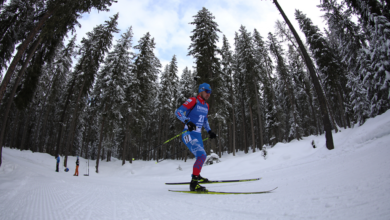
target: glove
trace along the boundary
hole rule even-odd
[[[216,138],[216,134],[210,130],[209,132],[208,130],[208,132],[210,139],[212,139]]]
[[[196,129],[196,125],[192,122],[190,121],[189,120],[186,124],[188,128],[188,132],[189,130],[190,132]]]

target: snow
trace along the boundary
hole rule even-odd
[[[272,148],[267,149],[268,156],[266,161],[260,152],[245,154],[239,151],[235,156],[224,154],[219,163],[203,167],[202,176],[212,179],[230,179],[263,177],[260,181],[237,183],[205,185],[208,189],[218,191],[257,191],[268,190],[278,187],[278,189],[268,194],[238,195],[199,195],[169,192],[168,189],[187,189],[188,186],[167,186],[164,182],[189,181],[194,160],[186,161],[166,160],[157,164],[153,161],[136,161],[121,166],[121,161],[114,159],[110,162],[100,161],[99,174],[94,173],[95,161],[90,161],[90,176],[83,176],[86,171],[86,159],[80,158],[80,177],[73,176],[76,157],[69,157],[69,172],[64,172],[61,159],[61,168],[59,173],[55,172],[55,158],[47,154],[3,148],[3,163],[0,169],[0,219],[190,219],[344,219],[365,219],[386,220],[390,219],[390,111],[369,120],[362,126],[351,129],[343,129],[334,135],[335,150],[326,150],[324,136],[309,136],[300,141],[278,144]],[[313,148],[311,143],[314,139],[317,148]]]

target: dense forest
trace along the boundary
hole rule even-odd
[[[111,157],[121,158],[123,164],[134,160],[157,160],[166,158],[184,160],[192,156],[179,138],[163,143],[181,132],[184,127],[173,112],[190,97],[197,95],[197,86],[205,81],[211,85],[212,95],[208,102],[210,106],[209,118],[210,126],[219,138],[204,142],[206,153],[234,154],[238,151],[253,152],[285,142],[311,135],[324,134],[324,118],[329,118],[332,131],[337,132],[341,129],[362,125],[366,119],[383,113],[390,108],[390,12],[387,0],[321,0],[318,5],[324,13],[327,28],[321,31],[303,11],[296,9],[295,18],[298,22],[305,44],[303,49],[283,18],[275,23],[275,32],[262,34],[257,30],[247,30],[244,24],[236,31],[233,42],[228,42],[227,38],[219,29],[212,12],[204,7],[193,16],[191,42],[188,48],[188,55],[195,58],[194,68],[179,70],[176,56],[172,54],[171,62],[163,67],[154,52],[156,46],[153,36],[146,32],[137,42],[133,42],[133,32],[131,26],[126,30],[118,30],[118,13],[82,37],[80,45],[76,45],[76,37],[73,33],[82,14],[92,10],[107,11],[116,0],[50,0],[46,1],[28,0],[1,0],[0,5],[0,76],[2,80],[0,91],[0,146],[64,156],[65,167],[69,155],[96,159],[96,173],[101,160],[110,161]],[[313,71],[309,68],[305,53],[314,65]],[[122,32],[120,39],[113,41],[114,34]],[[318,78],[319,88],[315,88],[313,77]],[[222,48],[216,45],[222,41]],[[326,110],[321,112],[321,104]],[[205,131],[204,138],[209,137]]]

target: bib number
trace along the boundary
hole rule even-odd
[[[183,137],[184,140],[186,144],[191,141],[192,141],[191,136],[192,135],[187,135]]]

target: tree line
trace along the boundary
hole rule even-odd
[[[211,128],[219,137],[215,140],[205,140],[205,150],[209,155],[212,150],[221,156],[225,153],[234,155],[237,151],[254,152],[277,143],[301,139],[306,136],[323,134],[325,130],[324,117],[328,118],[332,131],[363,124],[366,119],[383,113],[390,108],[389,69],[390,16],[388,2],[375,0],[346,0],[340,3],[332,0],[322,0],[319,6],[329,27],[322,31],[301,11],[296,10],[295,17],[306,39],[306,45],[300,44],[287,22],[275,21],[275,32],[262,36],[258,30],[249,31],[243,24],[235,34],[233,42],[229,42],[219,29],[214,17],[208,9],[202,8],[193,18],[188,55],[195,57],[195,68],[178,70],[177,59],[174,54],[169,64],[163,67],[154,52],[156,45],[152,36],[148,32],[134,44],[132,27],[127,28],[117,41],[113,43],[113,34],[121,32],[117,27],[118,13],[96,27],[82,38],[80,45],[76,45],[76,35],[66,38],[67,34],[73,31],[80,15],[92,9],[107,10],[114,0],[88,1],[60,1],[12,0],[7,3],[0,4],[0,71],[2,79],[0,91],[1,129],[0,146],[66,156],[63,165],[67,166],[67,156],[76,155],[96,160],[96,173],[102,159],[110,160],[112,156],[122,159],[122,164],[135,160],[156,160],[166,158],[185,160],[192,156],[178,138],[161,145],[165,141],[180,133],[184,126],[175,118],[174,111],[189,98],[196,95],[198,85],[206,81],[212,88],[209,117]],[[221,34],[222,47],[217,46]],[[310,69],[307,62],[312,62],[314,68]],[[353,17],[357,17],[359,21],[353,23]]]

